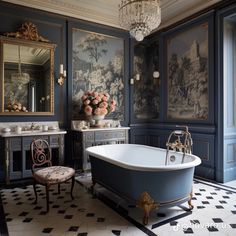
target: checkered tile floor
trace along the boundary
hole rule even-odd
[[[90,176],[82,176],[77,179],[85,186],[76,183],[74,191],[75,198],[72,202],[69,192],[69,184],[62,185],[62,190],[60,195],[57,194],[57,189],[53,187],[50,193],[51,201],[49,214],[45,212],[45,199],[44,188],[38,186],[39,197],[39,201],[37,205],[33,205],[34,199],[33,189],[31,185],[22,188],[6,189],[1,189],[1,196],[3,208],[3,217],[0,209],[0,218],[5,218],[9,235],[15,236],[44,235],[70,235],[87,236],[94,235],[98,236],[115,235],[127,235],[131,236],[148,235],[158,235],[163,236],[170,235],[199,235],[203,236],[208,235],[236,235],[236,188],[228,187],[199,180],[195,180],[193,187],[194,192],[193,205],[195,206],[192,212],[186,211],[187,204],[184,204],[179,207],[175,207],[153,211],[147,226],[142,226],[142,211],[129,204],[115,195],[109,192],[97,184],[95,190],[99,197],[93,196],[86,187],[90,185]]]

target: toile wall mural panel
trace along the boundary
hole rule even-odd
[[[81,119],[82,116],[81,111],[81,98],[86,91],[107,92],[112,98],[116,100],[117,104],[116,110],[109,115],[110,118],[118,119],[122,121],[124,120],[124,39],[119,38],[73,28],[72,31],[72,69],[73,73],[72,92],[73,113],[72,116],[73,119]]]
[[[207,120],[209,115],[209,106],[208,102],[209,98],[208,90],[209,64],[208,60],[209,56],[208,43],[208,23],[205,22],[185,30],[181,32],[170,35],[167,40],[167,75],[168,85],[167,118],[170,119],[178,119]]]
[[[140,43],[134,46],[134,70],[133,74],[134,78],[134,92],[133,97],[134,101],[133,106],[134,114],[134,118],[139,120],[158,119],[160,110],[160,96],[159,89],[160,83],[159,78],[154,80],[153,75],[153,71],[159,71],[159,63],[158,50],[159,48],[158,43],[153,43],[148,47],[144,43]],[[136,80],[137,74],[140,79]]]

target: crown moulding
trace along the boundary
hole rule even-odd
[[[30,0],[3,0],[3,1],[24,6],[42,10],[49,12],[55,13],[79,19],[102,24],[118,28],[123,28],[119,25],[119,21],[118,4],[121,2],[118,0],[95,0],[91,1],[83,0]],[[222,0],[161,0],[162,22],[158,29],[161,29],[192,15]]]

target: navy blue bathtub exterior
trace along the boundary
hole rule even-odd
[[[114,165],[110,163],[92,156],[90,155],[92,178],[95,183],[98,183],[111,190],[119,195],[124,198],[132,201],[136,203],[141,194],[146,191],[156,203],[161,203],[159,204],[175,201],[184,198],[188,198],[192,190],[192,186],[194,170],[194,167],[189,168],[185,169],[166,171],[141,171],[126,169],[122,167]]]

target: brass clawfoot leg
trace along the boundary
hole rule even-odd
[[[143,192],[140,196],[139,200],[138,201],[137,206],[144,210],[143,223],[145,225],[147,225],[148,224],[149,214],[152,210],[158,207],[158,204],[156,203],[155,202],[150,196],[147,192]]]
[[[192,204],[193,191],[191,191],[189,195],[188,206],[189,204],[189,210],[192,210],[194,207]]]

